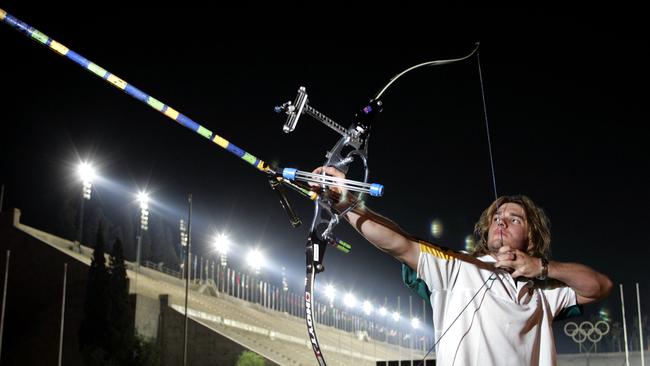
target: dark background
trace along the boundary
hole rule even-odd
[[[99,11],[60,5],[43,8],[8,0],[1,8],[261,159],[281,166],[310,170],[319,165],[338,135],[307,117],[302,117],[294,134],[283,134],[284,116],[273,114],[273,106],[294,99],[298,86],[306,86],[311,106],[346,126],[356,111],[394,75],[415,63],[465,56],[478,40],[498,194],[526,194],[543,207],[551,219],[553,231],[552,255],[555,260],[584,263],[608,275],[617,286],[606,301],[587,307],[588,315],[606,307],[614,320],[621,320],[618,283],[625,285],[628,322],[636,311],[633,283],[640,282],[644,312],[648,313],[648,178],[650,154],[646,126],[648,39],[642,36],[639,9],[568,12],[555,9],[441,9],[395,8],[380,15],[343,9],[299,9],[301,16],[291,16],[282,9],[176,7],[170,8],[112,5]],[[210,238],[218,231],[227,230],[237,245],[230,257],[236,264],[250,246],[260,246],[270,262],[263,272],[275,281],[284,265],[292,288],[298,291],[304,282],[304,242],[312,210],[312,204],[292,193],[291,198],[305,225],[293,230],[262,174],[247,164],[5,25],[0,27],[1,89],[0,101],[2,180],[5,187],[5,207],[20,207],[26,224],[64,236],[60,217],[81,191],[74,170],[78,160],[93,160],[102,178],[94,184],[93,199],[86,204],[89,213],[99,207],[114,226],[139,213],[133,194],[145,188],[152,193],[151,217],[176,231],[178,219],[187,216],[186,195],[193,194],[193,247],[208,258]],[[460,250],[476,219],[494,198],[477,60],[475,56],[465,62],[414,71],[398,80],[384,95],[385,110],[377,119],[370,142],[371,180],[386,185],[385,197],[369,199],[368,205],[399,223],[408,232]],[[408,292],[401,284],[399,262],[376,250],[344,223],[336,232],[354,246],[349,256],[329,249],[318,283],[333,282],[337,287],[394,309],[399,295],[403,313],[408,313]],[[429,225],[438,218],[445,226],[441,238],[432,238]],[[564,334],[557,339],[560,352],[576,350]],[[423,304],[413,301],[419,315]]]

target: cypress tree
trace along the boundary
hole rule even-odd
[[[123,247],[121,240],[115,239],[107,267],[105,258],[104,231],[100,220],[97,235],[96,244],[88,274],[86,297],[84,305],[84,317],[79,332],[79,344],[84,365],[101,366],[159,365],[159,355],[157,347],[135,334],[133,308],[129,302],[128,283]]]
[[[108,349],[121,364],[126,365],[132,357],[134,336],[133,329],[133,318],[130,304],[129,303],[129,285],[126,273],[126,266],[124,262],[124,252],[121,240],[116,239],[112,251],[109,264],[109,271],[110,277],[109,286],[110,304],[109,325],[110,329]]]
[[[133,319],[132,308],[129,303],[128,286],[128,280],[125,263],[122,242],[117,238],[113,245],[113,249],[110,257],[109,268],[110,279],[109,284],[110,305],[109,324],[110,328],[108,350],[122,365],[127,365],[133,357],[134,337]]]
[[[110,308],[109,283],[109,274],[106,267],[104,238],[101,220],[98,226],[96,243],[91,264],[89,268],[85,302],[84,305],[84,317],[81,324],[79,332],[79,344],[84,362],[88,365],[97,365],[104,364],[109,355],[106,348],[109,331],[109,316]]]

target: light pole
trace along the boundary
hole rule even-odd
[[[325,294],[329,301],[329,307],[330,311],[327,312],[329,313],[333,313],[333,305],[336,295],[336,290],[335,288],[332,284],[328,284],[325,289]],[[332,325],[332,321],[330,318],[330,324],[328,325]]]
[[[388,334],[387,325],[385,319],[384,319],[388,312],[384,304],[379,310],[379,314],[382,318],[384,332],[385,338],[385,342],[388,343]]]
[[[88,162],[83,162],[78,166],[77,171],[82,182],[82,195],[80,201],[79,222],[77,236],[78,241],[81,246],[83,238],[84,207],[84,200],[90,200],[91,196],[92,188],[92,181],[95,177],[95,170]]]
[[[187,256],[187,250],[186,250],[188,242],[187,226],[184,220],[180,218],[179,231],[180,229],[181,257],[181,261],[180,265],[181,269],[181,279],[185,279],[185,271],[187,270],[185,267],[185,256]]]
[[[352,310],[355,309],[357,302],[356,298],[352,293],[348,292],[349,293],[346,293],[343,299],[344,304],[349,311],[349,315],[346,319],[346,332],[347,330],[347,319],[350,319],[351,326],[350,327],[351,331],[354,332],[354,318],[352,314]]]
[[[417,342],[417,330],[419,329],[420,325],[420,321],[417,317],[413,317],[411,320],[411,326],[412,328],[411,333],[410,350],[411,360],[413,360],[413,348],[417,348],[418,347]]]
[[[138,195],[138,201],[140,205],[140,225],[138,234],[137,239],[137,245],[136,264],[138,272],[140,271],[141,257],[141,244],[142,240],[143,232],[148,230],[148,222],[149,212],[148,208],[149,198],[148,194],[145,192],[140,192]]]
[[[216,236],[214,240],[214,246],[216,250],[219,254],[220,259],[217,271],[217,289],[219,289],[219,278],[223,283],[223,276],[220,272],[227,267],[227,256],[229,249],[230,245],[230,241],[227,235],[221,233]]]
[[[394,311],[392,315],[392,318],[396,324],[397,330],[397,335],[398,353],[398,357],[401,361],[401,349],[400,326],[399,322],[400,318],[400,314],[398,311]],[[399,304],[399,296],[398,298],[398,302]],[[398,304],[398,309],[399,309],[399,305]]]
[[[365,331],[368,336],[370,336],[370,332],[369,319],[370,315],[373,314],[374,310],[374,306],[372,304],[369,300],[365,300],[362,304],[362,310],[365,315],[364,324]]]
[[[365,300],[362,305],[362,309],[364,314],[366,315],[364,320],[363,318],[364,330],[362,331],[366,332],[362,335],[364,336],[364,340],[362,343],[362,352],[365,353],[365,345],[366,341],[371,334],[370,325],[369,326],[370,321],[369,319],[370,315],[374,313],[374,307],[370,301],[366,300]]]
[[[188,199],[188,211],[187,234],[186,238],[187,249],[185,266],[187,271],[187,274],[185,280],[185,300],[184,325],[183,348],[183,365],[186,366],[187,364],[187,353],[188,331],[188,306],[189,288],[190,266],[191,244],[191,227],[192,205],[192,194],[189,194]]]
[[[262,282],[257,279],[264,264],[264,256],[258,248],[254,248],[249,251],[247,257],[247,262],[254,276],[249,276],[249,302],[257,302],[256,296],[257,298],[260,294],[260,290],[259,285]]]
[[[288,283],[286,275],[286,269],[283,265],[282,270],[282,295],[281,308],[283,312],[287,312],[287,299],[289,287],[288,289]]]

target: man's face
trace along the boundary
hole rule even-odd
[[[495,253],[503,246],[508,246],[513,249],[518,249],[522,251],[526,251],[528,246],[528,227],[527,220],[524,209],[521,205],[514,203],[505,203],[498,208],[492,218],[488,234],[488,238],[487,242],[490,252]]]

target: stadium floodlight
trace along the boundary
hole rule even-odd
[[[149,194],[146,192],[142,191],[138,193],[137,198],[138,201],[141,209],[148,209],[148,204],[150,200]]]
[[[473,235],[467,235],[465,239],[465,250],[469,252],[472,252],[476,246],[475,240]]]
[[[365,300],[362,305],[363,312],[368,316],[373,313],[374,308],[370,301],[366,300]]]
[[[432,236],[437,239],[441,238],[441,237],[443,233],[443,224],[441,220],[439,219],[434,219],[431,223],[430,227],[430,231]]]
[[[148,230],[149,210],[148,210],[150,198],[147,192],[142,191],[138,193],[137,197],[140,207],[140,230],[138,231],[137,242],[136,262],[136,266],[138,271],[140,270],[141,258],[141,244],[142,240],[143,232]]]
[[[229,251],[231,242],[226,234],[221,233],[216,236],[214,240],[214,246],[215,250],[219,253],[220,257],[220,263],[223,268],[227,265],[227,255]]]
[[[90,163],[86,162],[83,162],[78,165],[77,170],[79,176],[82,182],[90,184],[92,184],[92,182],[96,177],[96,172],[94,168]]]
[[[251,267],[256,275],[259,274],[260,270],[264,265],[264,261],[265,259],[263,254],[259,249],[255,248],[249,251],[247,258],[247,262],[249,266],[250,267]]]
[[[332,304],[335,298],[336,294],[336,290],[334,286],[330,284],[328,284],[325,289],[325,294],[328,299],[329,299],[330,303],[330,305]]]
[[[145,231],[148,230],[149,207],[149,203],[150,199],[148,193],[144,192],[139,192],[137,198],[140,205],[141,221],[141,229]]]
[[[83,232],[84,210],[84,200],[90,200],[92,191],[92,182],[95,178],[96,174],[95,170],[91,164],[87,162],[83,162],[78,165],[77,170],[78,175],[82,182],[82,198],[80,201],[80,205],[77,238],[80,244],[83,239]]]
[[[282,270],[282,288],[284,292],[287,292],[289,290],[287,277],[286,274],[286,269],[283,265]]]
[[[344,302],[345,306],[349,308],[353,308],[355,307],[357,302],[356,298],[353,294],[349,293],[345,293],[347,294],[344,297]]]
[[[400,320],[400,316],[399,312],[396,311],[392,313],[392,317],[395,322],[396,320],[396,322]]]

